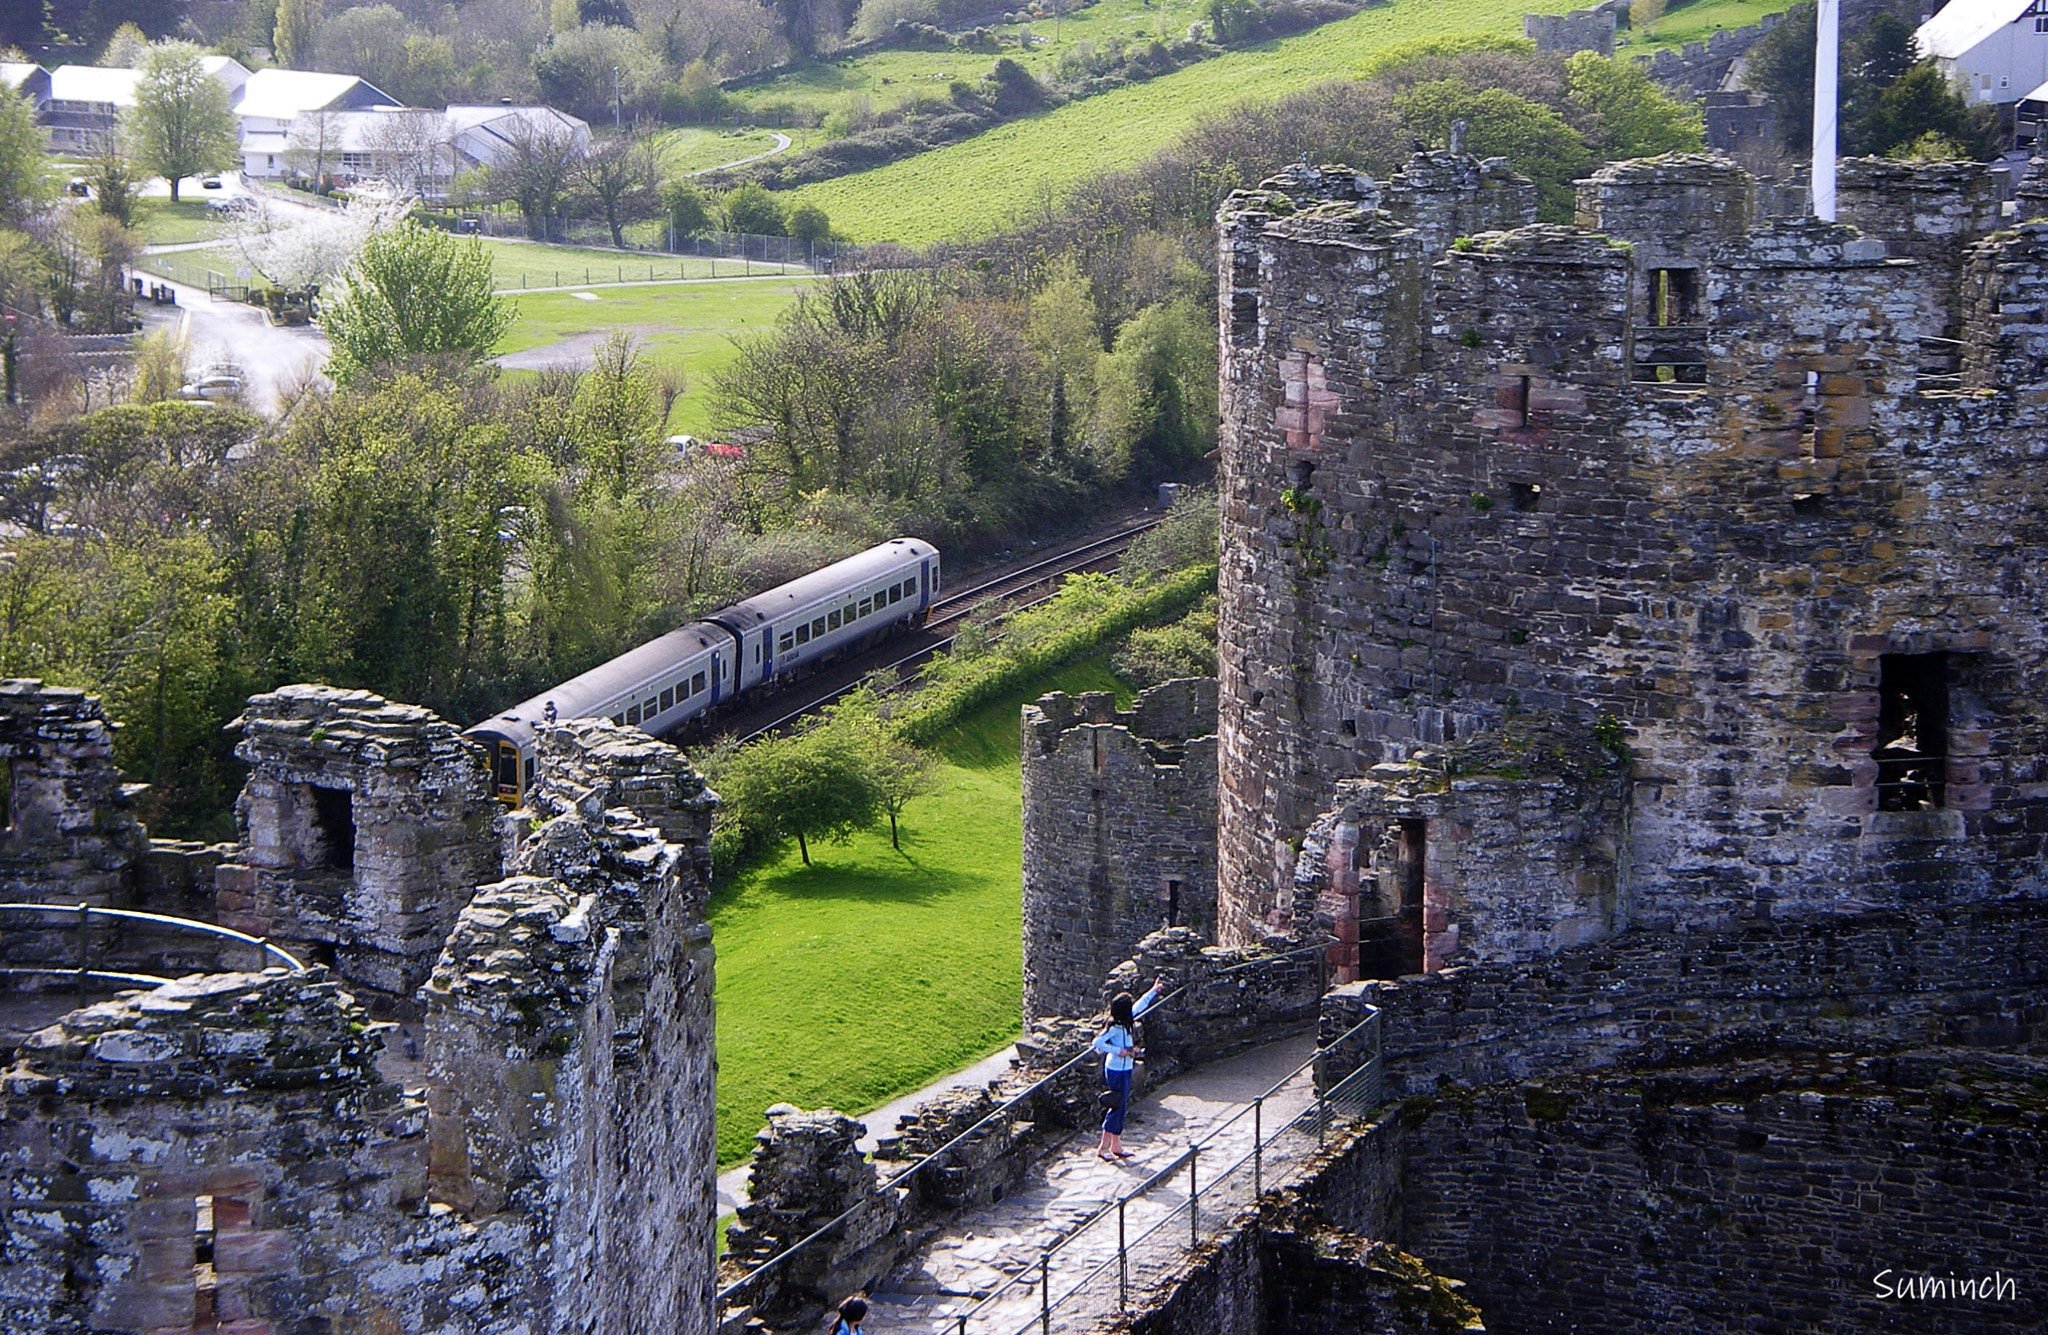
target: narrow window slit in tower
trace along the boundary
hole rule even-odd
[[[1944,806],[1949,719],[1948,696],[1949,663],[1946,652],[1913,655],[1891,654],[1880,655],[1879,712],[1876,742],[1872,754],[1877,763],[1878,809],[1884,811],[1936,810]]]

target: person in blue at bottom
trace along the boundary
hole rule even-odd
[[[1141,1000],[1135,1001],[1129,992],[1118,993],[1111,1001],[1111,1025],[1092,1043],[1092,1048],[1105,1054],[1104,1076],[1110,1092],[1115,1095],[1115,1103],[1105,1111],[1097,1156],[1106,1161],[1131,1156],[1121,1145],[1135,1057],[1143,1053],[1135,1046],[1134,1021],[1157,1003],[1163,991],[1163,979],[1157,979]]]
[[[868,1312],[868,1303],[861,1297],[857,1295],[848,1298],[839,1305],[830,1335],[863,1335],[862,1323]]]

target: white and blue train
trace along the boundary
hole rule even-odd
[[[466,731],[490,750],[499,799],[516,805],[534,778],[536,729],[558,720],[598,716],[658,734],[834,652],[925,621],[940,586],[940,553],[930,544],[914,538],[897,538],[678,628],[513,707]]]

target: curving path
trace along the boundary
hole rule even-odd
[[[776,155],[789,149],[792,142],[790,136],[777,131],[771,133],[777,142],[774,148],[748,157],[686,173],[687,177],[694,177],[747,165]]]

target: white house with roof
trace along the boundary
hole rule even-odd
[[[277,179],[293,172],[292,154],[303,147],[304,134],[294,130],[309,123],[317,130],[326,118],[342,113],[370,111],[380,107],[400,107],[398,101],[358,76],[266,68],[250,76],[234,109],[240,128],[241,151],[246,175],[262,179]]]
[[[0,61],[0,89],[9,90],[29,99],[40,115],[50,96],[50,74],[39,65],[31,62]]]
[[[63,65],[48,73],[48,95],[42,113],[49,130],[51,150],[90,152],[116,128],[120,114],[136,103],[135,90],[141,72],[133,68]],[[233,105],[252,76],[248,69],[227,56],[211,55],[202,58],[201,68],[223,85]]]
[[[445,110],[450,144],[456,155],[458,171],[497,163],[521,136],[567,137],[578,157],[587,151],[590,140],[589,122],[544,105],[519,106],[497,105],[451,106]]]
[[[1965,97],[1972,103],[2011,104],[2022,99],[2048,79],[2048,0],[1953,0],[1922,24],[1915,35],[1920,56],[1934,59],[1941,71],[1964,90]]]

